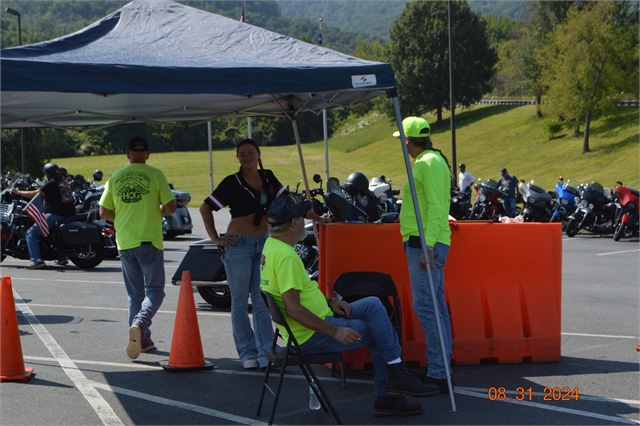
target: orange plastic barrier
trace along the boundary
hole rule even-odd
[[[515,224],[459,222],[457,229],[452,229],[452,243],[445,269],[446,297],[450,312],[453,342],[452,365],[471,365],[485,363],[559,362],[560,358],[561,286],[562,249],[560,224],[533,223]],[[410,281],[398,224],[353,224],[337,223],[321,228],[319,246],[320,253],[319,286],[325,294],[332,295],[332,284],[341,273],[353,271],[378,271],[391,275],[398,290],[402,306],[402,337],[403,357],[406,362],[423,366],[427,363],[425,356],[426,344],[419,321],[413,312]],[[371,363],[367,348],[346,352],[346,364],[352,369],[361,369]]]

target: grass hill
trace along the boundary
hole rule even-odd
[[[572,130],[565,129],[558,137],[549,140],[541,134],[542,122],[535,119],[535,106],[509,106],[487,105],[472,108],[456,113],[456,141],[457,161],[466,163],[468,171],[478,179],[497,178],[501,167],[507,167],[509,172],[526,181],[535,180],[536,184],[551,191],[559,176],[577,183],[599,181],[603,186],[614,187],[618,180],[636,189],[640,188],[639,108],[620,108],[618,116],[610,118],[597,117],[592,123],[590,143],[592,153],[582,154],[582,137],[571,136]],[[362,171],[369,179],[382,174],[393,180],[395,187],[401,189],[407,177],[400,140],[391,136],[396,126],[385,117],[373,115],[347,121],[329,140],[329,172],[342,182],[352,171]],[[190,192],[193,200],[191,206],[198,206],[210,191],[209,161],[207,152],[177,152],[152,154],[148,163],[163,170],[176,188]],[[265,167],[273,170],[281,182],[293,189],[302,177],[296,146],[262,147],[262,159]],[[66,167],[70,173],[90,176],[95,169],[103,170],[106,179],[111,173],[127,164],[125,155],[52,159],[57,163]],[[214,184],[219,183],[222,178],[239,170],[234,149],[213,151]],[[312,186],[311,177],[315,172],[324,177],[325,166],[323,141],[302,145],[307,172]],[[441,125],[432,125],[432,137],[435,145],[452,161],[450,127],[448,119]],[[434,116],[425,115],[431,123],[435,122]]]

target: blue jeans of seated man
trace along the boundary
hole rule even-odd
[[[333,324],[350,328],[356,331],[362,336],[360,341],[347,346],[339,342],[330,336],[321,333],[315,332],[310,339],[300,345],[301,350],[306,354],[348,350],[356,349],[368,344],[371,357],[374,367],[374,383],[376,396],[386,396],[388,377],[387,363],[402,356],[397,334],[393,328],[385,308],[378,297],[366,297],[350,304],[351,308],[350,318],[328,317],[325,320]]]
[[[138,323],[142,329],[143,342],[150,340],[151,334],[150,327],[152,323],[152,319],[162,304],[165,294],[164,290],[165,284],[164,257],[163,252],[149,243],[135,248],[126,250],[119,250],[125,286],[128,295],[129,309],[129,327],[134,323]]]
[[[43,260],[41,254],[39,246],[39,240],[42,236],[41,231],[36,223],[27,230],[26,235],[26,239],[29,252],[29,256],[32,261],[38,262]],[[47,223],[50,230],[56,226],[61,221],[68,216],[59,215],[51,213],[46,214]]]
[[[265,367],[268,363],[265,350],[271,345],[273,338],[273,331],[270,314],[260,292],[260,267],[262,259],[262,250],[268,234],[257,238],[235,234],[236,239],[234,245],[225,246],[222,257],[226,272],[232,302],[231,311],[232,331],[237,352],[241,362],[251,359],[257,359],[260,367]],[[253,330],[248,313],[248,299],[251,295],[253,322]]]
[[[405,249],[410,277],[412,292],[414,312],[420,321],[427,345],[426,356],[428,363],[427,376],[437,379],[446,379],[446,372],[438,332],[433,302],[427,272],[420,267],[419,259],[423,249],[409,247],[405,242]],[[448,254],[449,246],[437,242],[434,246],[434,257],[435,267],[430,268],[439,311],[439,315],[448,365],[450,367],[452,344],[452,339],[449,312],[445,302],[444,281],[444,268]]]
[[[514,218],[516,215],[516,202],[515,198],[511,197],[503,197],[502,203],[505,210],[506,215],[510,218]]]

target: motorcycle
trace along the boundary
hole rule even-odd
[[[190,195],[188,192],[176,190],[170,182],[169,185],[176,201],[176,212],[170,215],[162,217],[162,228],[163,238],[166,239],[174,238],[179,235],[192,234],[193,223],[187,206],[191,199]]]
[[[471,203],[471,188],[469,187],[467,191],[459,191],[458,187],[452,187],[451,192],[451,199],[450,210],[449,215],[458,220],[463,220],[468,219],[471,213],[472,204]]]
[[[469,220],[488,220],[499,221],[500,217],[506,214],[501,201],[503,194],[496,186],[497,182],[492,179],[487,179],[486,181],[475,185],[476,199],[469,215]]]
[[[620,207],[618,216],[616,222],[614,237],[614,241],[619,241],[622,237],[638,235],[640,230],[639,219],[639,191],[623,186],[622,182],[618,181],[615,190]]]
[[[562,222],[563,228],[564,229],[569,218],[576,208],[576,201],[580,195],[577,189],[570,185],[570,181],[564,182],[563,177],[559,176],[559,182],[555,186],[556,199],[557,201],[554,207],[550,222]]]
[[[577,208],[570,217],[566,227],[565,232],[568,237],[574,237],[582,229],[595,233],[612,233],[614,230],[614,223],[618,206],[611,194],[610,188],[604,188],[597,182],[591,182],[585,186],[581,193]]]
[[[540,187],[535,185],[533,180],[528,184],[520,186],[520,191],[522,194],[523,203],[522,214],[524,222],[549,222],[553,216],[554,204],[552,200],[552,194]]]
[[[400,194],[400,190],[391,188],[392,179],[388,179],[383,175],[376,178],[372,178],[369,182],[369,185],[368,189],[378,198],[378,203],[381,214],[396,212],[400,211],[401,204],[396,197]]]
[[[78,267],[84,269],[90,269],[99,265],[105,257],[105,247],[101,237],[102,229],[89,214],[81,214],[67,217],[59,224],[51,229],[48,236],[39,240],[40,248],[43,260],[58,260],[67,257]],[[0,195],[0,226],[1,256],[0,261],[4,261],[7,256],[28,260],[29,254],[26,238],[26,232],[34,223],[24,210],[28,204],[26,200],[12,194],[11,189],[7,188]]]

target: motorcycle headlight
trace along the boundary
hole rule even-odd
[[[583,208],[586,208],[588,206],[588,202],[585,200],[581,200],[579,206]]]
[[[527,200],[529,202],[534,203],[536,202],[536,198],[531,196],[529,196]]]
[[[484,202],[486,200],[486,196],[484,194],[480,194],[478,197],[478,199],[482,202]]]
[[[626,206],[627,210],[631,211],[635,210],[636,206],[634,203],[628,203]]]
[[[593,204],[589,204],[589,209],[593,209],[594,207],[594,205]]]
[[[565,206],[569,204],[568,200],[566,199],[562,199],[561,198],[560,203]]]

